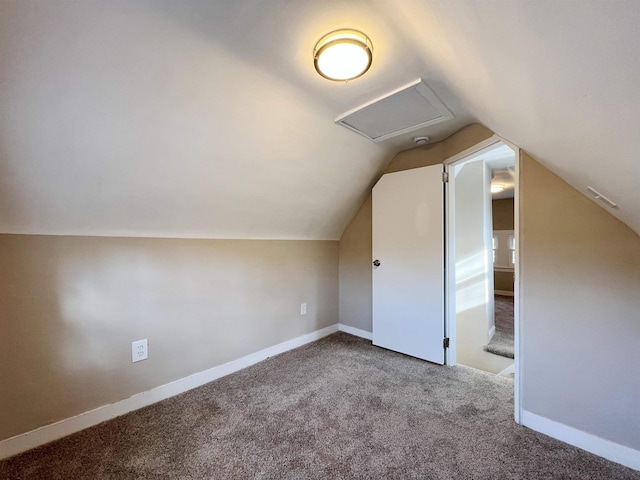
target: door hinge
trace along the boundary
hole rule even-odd
[[[443,183],[448,183],[449,179],[449,173],[445,171],[443,171],[442,174],[442,179]]]
[[[445,348],[449,348],[450,341],[449,337],[445,337],[443,340],[443,347]]]

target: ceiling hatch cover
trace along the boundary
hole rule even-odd
[[[414,130],[446,121],[452,119],[453,115],[447,108],[426,85],[423,80],[419,79],[413,82],[361,106],[347,112],[336,119],[336,123],[340,124],[364,136],[377,143]]]

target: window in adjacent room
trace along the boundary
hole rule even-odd
[[[497,230],[493,232],[493,261],[494,269],[512,271],[515,263],[515,247],[516,249],[514,231],[510,230]]]

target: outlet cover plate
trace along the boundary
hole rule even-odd
[[[144,360],[148,358],[148,339],[141,340],[132,342],[132,349],[131,353],[132,357],[132,363]]]

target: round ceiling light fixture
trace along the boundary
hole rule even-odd
[[[370,67],[372,63],[372,44],[369,38],[362,32],[351,29],[340,29],[327,34],[320,39],[315,46],[313,54],[314,58],[314,65],[318,73],[325,78],[334,81],[348,81],[362,76]]]
[[[491,193],[499,193],[503,191],[504,191],[505,187],[503,184],[492,184],[491,187]]]

